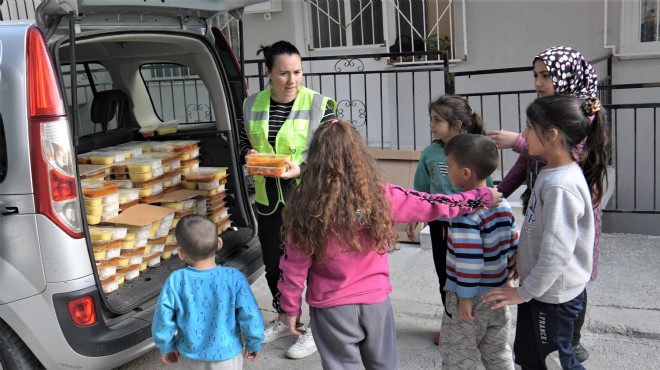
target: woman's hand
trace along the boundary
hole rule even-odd
[[[507,305],[515,305],[520,304],[525,302],[520,298],[517,292],[517,288],[511,287],[504,288],[494,288],[492,289],[481,297],[483,302],[486,303],[493,301],[500,301],[490,308],[494,310],[503,307]]]
[[[285,179],[289,179],[298,177],[300,175],[301,171],[300,167],[294,163],[289,160],[285,160],[286,164],[288,165],[288,169],[280,176],[280,178]]]
[[[499,149],[508,149],[513,148],[518,138],[519,133],[503,130],[499,130],[497,131],[491,131],[487,132],[487,136],[494,142]]]
[[[257,154],[258,152],[254,149],[249,149],[246,155],[246,158],[244,158],[245,162],[246,164],[247,162],[247,155]]]

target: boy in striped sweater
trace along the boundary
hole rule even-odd
[[[454,369],[475,369],[481,356],[481,361],[487,370],[496,369],[514,369],[511,351],[508,341],[511,317],[508,308],[501,310],[491,310],[490,306],[481,302],[479,297],[495,287],[506,286],[508,278],[507,267],[511,267],[518,243],[518,234],[510,204],[503,198],[499,204],[469,215],[455,217],[450,220],[447,256],[446,309],[443,319],[440,348],[443,359],[443,368]],[[486,180],[497,168],[499,161],[498,150],[492,141],[483,135],[463,134],[455,137],[446,144],[445,149],[449,177],[453,185],[465,191],[485,186]]]

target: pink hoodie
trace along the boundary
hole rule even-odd
[[[373,304],[383,302],[392,290],[389,278],[388,254],[377,254],[373,249],[374,241],[363,239],[364,252],[344,252],[344,242],[336,238],[328,242],[325,259],[320,263],[314,262],[311,256],[306,255],[291,244],[287,244],[285,253],[280,260],[280,268],[283,274],[277,286],[281,294],[280,305],[289,317],[299,315],[301,307],[301,297],[306,279],[308,286],[306,296],[307,303],[312,307],[323,308],[348,304]],[[390,184],[383,184],[383,188],[390,203],[396,223],[425,222],[434,220],[441,216],[449,218],[474,212],[480,207],[492,204],[492,193],[486,187],[455,195],[432,194],[406,189]]]

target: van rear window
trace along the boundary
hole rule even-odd
[[[76,65],[77,87],[77,93],[80,127],[80,135],[85,135],[108,131],[119,127],[118,120],[128,113],[128,101],[112,105],[114,112],[107,112],[104,114],[94,114],[93,109],[95,96],[100,92],[113,89],[113,82],[109,72],[101,63],[80,63]],[[61,68],[67,101],[71,104],[71,90],[70,65],[64,63]],[[99,106],[99,101],[97,101],[96,111],[98,111],[107,106]],[[101,119],[97,116],[113,117],[109,119]]]
[[[150,96],[154,110],[159,119],[164,122],[176,120],[181,124],[206,123],[215,121],[209,94],[207,89],[202,80],[193,69],[180,64],[162,63],[141,65],[140,72]]]

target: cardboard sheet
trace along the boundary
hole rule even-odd
[[[117,224],[135,226],[145,226],[163,218],[167,215],[176,211],[170,208],[144,204],[138,204],[127,209],[119,214],[119,215],[108,220],[105,222]]]

